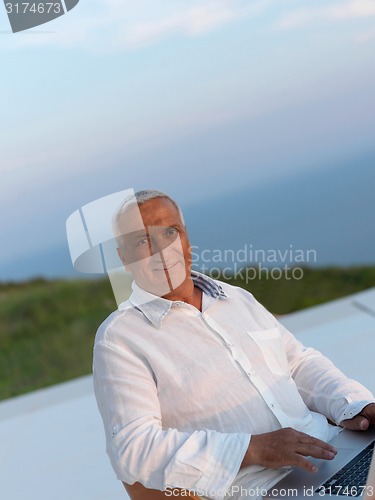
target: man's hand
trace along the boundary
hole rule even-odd
[[[371,403],[364,407],[360,413],[354,417],[350,419],[343,420],[340,424],[343,427],[352,430],[367,430],[370,424],[375,424],[375,403]]]
[[[332,446],[325,442],[298,431],[291,428],[286,428],[280,430],[253,436],[251,438],[249,446],[242,463],[241,467],[255,464],[270,468],[278,468],[284,466],[298,466],[310,472],[316,472],[316,467],[303,457],[308,456],[316,458],[330,460],[336,456],[337,450]]]

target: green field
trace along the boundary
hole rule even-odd
[[[6,398],[77,377],[91,372],[92,350],[96,328],[116,306],[111,287],[107,279],[95,280],[36,280],[24,283],[0,285],[0,399]],[[240,277],[226,281],[247,289],[274,314],[284,314],[366,289],[375,285],[375,267],[346,268],[304,269],[302,280],[266,279],[266,275],[254,277],[254,272],[246,284]]]

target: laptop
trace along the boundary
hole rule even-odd
[[[302,469],[297,468],[288,470],[280,481],[269,489],[264,499],[281,499],[292,498],[298,500],[307,500],[311,498],[334,498],[338,500],[346,498],[371,499],[375,500],[375,454],[374,450],[375,436],[375,429],[373,425],[368,431],[352,431],[344,428],[330,443],[339,450],[334,460],[321,460],[310,458],[308,460],[318,467],[318,472],[310,473]]]

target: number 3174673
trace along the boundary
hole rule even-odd
[[[23,2],[15,3],[6,3],[6,10],[8,14],[58,14],[62,12],[61,3],[45,2],[33,3]]]

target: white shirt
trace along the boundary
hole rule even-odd
[[[360,384],[347,378],[326,358],[312,348],[306,348],[245,290],[210,279],[198,273],[191,273],[195,282],[203,291],[202,312],[187,303],[157,298],[133,284],[133,294],[99,328],[95,340],[93,365],[95,394],[104,425],[108,454],[118,478],[127,483],[141,482],[145,487],[163,490],[169,487],[186,488],[216,500],[221,500],[236,481],[253,489],[274,483],[282,471],[253,466],[238,471],[252,435],[290,427],[324,440],[332,439],[336,428],[328,424],[325,416],[337,423],[360,412],[365,405],[374,400],[373,395]]]

